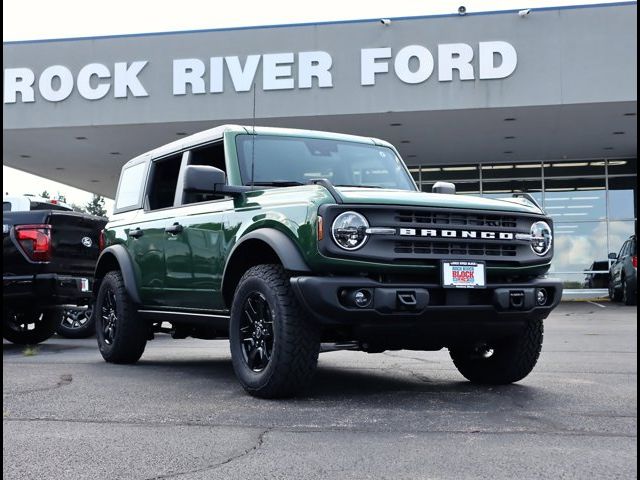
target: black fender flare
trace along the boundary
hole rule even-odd
[[[235,244],[227,258],[224,269],[222,279],[222,291],[224,291],[229,278],[228,268],[232,261],[237,250],[248,241],[255,240],[259,240],[265,243],[276,253],[285,269],[300,272],[311,272],[300,251],[292,239],[282,232],[274,228],[267,227],[255,230],[245,235]]]
[[[122,245],[117,244],[108,247],[102,251],[96,264],[94,279],[94,295],[97,295],[97,291],[100,281],[109,269],[104,270],[104,265],[113,257],[118,265],[122,275],[126,290],[132,302],[139,305],[141,302],[137,287],[137,283],[135,273],[133,261],[126,248]]]

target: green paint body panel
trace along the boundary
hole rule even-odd
[[[143,304],[156,307],[216,310],[227,310],[222,294],[223,274],[233,248],[246,235],[261,228],[273,228],[285,234],[296,246],[311,271],[321,273],[375,274],[432,272],[437,267],[418,263],[414,265],[370,262],[322,256],[318,249],[318,210],[321,205],[337,203],[328,189],[317,184],[282,188],[257,188],[238,198],[227,198],[152,211],[141,209],[115,215],[106,228],[107,244],[124,244],[133,262],[138,291]],[[538,208],[521,200],[505,201],[460,195],[431,194],[415,191],[344,187],[338,189],[345,205],[368,205],[436,207],[520,214],[542,214]],[[227,180],[228,185],[241,185],[235,139],[237,135],[251,133],[251,128],[230,126],[220,131],[217,140],[224,139]],[[396,150],[389,143],[374,139],[329,133],[256,127],[255,134],[280,135],[332,139],[382,145]],[[549,260],[533,267],[503,267],[491,269],[497,272],[522,273],[548,268]],[[176,222],[183,226],[183,231],[175,236],[164,231]],[[134,228],[144,229],[144,236],[134,239],[127,235]],[[176,145],[176,151],[186,151],[185,142]],[[331,226],[325,225],[325,236]]]

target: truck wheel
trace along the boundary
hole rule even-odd
[[[56,329],[56,333],[62,337],[74,339],[86,338],[94,334],[95,334],[95,320],[92,314],[93,312],[93,305],[89,305],[85,308],[81,307],[64,309],[61,322]]]
[[[316,368],[320,345],[318,328],[306,321],[291,288],[288,275],[280,265],[260,265],[251,268],[243,275],[236,289],[232,304],[229,336],[232,361],[236,376],[246,391],[253,396],[264,398],[280,398],[293,396],[306,388],[310,383]]]
[[[627,305],[636,305],[637,301],[635,294],[631,289],[625,278],[622,278],[622,301]]]
[[[99,349],[105,361],[112,363],[123,364],[135,363],[143,354],[147,340],[147,326],[143,320],[138,317],[136,310],[127,293],[121,273],[117,271],[111,271],[106,274],[101,283],[95,303],[94,314],[96,335]]]
[[[459,372],[471,382],[481,384],[492,384],[496,385],[513,383],[525,378],[535,366],[541,350],[543,338],[543,324],[542,319],[528,321],[526,327],[518,337],[511,337],[495,345],[484,345],[473,348],[450,348],[450,355]]]
[[[51,337],[55,332],[56,326],[61,322],[62,312],[53,310],[48,310],[43,312],[33,311],[21,311],[17,310],[3,309],[3,337],[7,340],[15,344],[22,345],[31,345],[43,342]]]

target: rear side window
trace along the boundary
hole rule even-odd
[[[144,185],[144,177],[146,169],[146,163],[143,162],[124,169],[121,176],[115,207],[116,210],[125,209],[138,206],[142,189]]]

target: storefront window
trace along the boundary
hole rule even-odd
[[[589,269],[594,262],[607,262],[607,222],[577,222],[571,223],[554,224],[554,257],[550,272],[581,272]]]
[[[636,217],[637,184],[637,176],[629,177],[615,177],[609,178],[608,207],[608,212],[609,218],[613,220],[628,219],[632,219]]]
[[[606,219],[606,194],[604,178],[574,178],[576,179],[545,180],[544,208],[555,222],[568,222]]]

